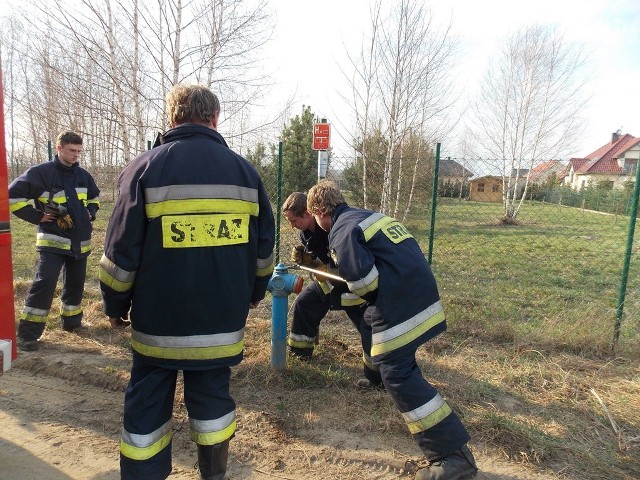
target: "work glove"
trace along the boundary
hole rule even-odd
[[[56,223],[58,227],[64,230],[67,230],[73,228],[73,222],[69,213],[65,213],[65,214],[61,216],[56,219]]]
[[[329,273],[333,275],[339,276],[338,270],[339,269],[330,267],[328,264],[321,263],[319,266],[315,267],[318,270]],[[325,277],[320,274],[314,273],[313,275],[318,282],[331,282],[332,280],[331,278]]]
[[[56,223],[58,227],[64,230],[72,229],[73,225],[73,221],[66,207],[50,199],[44,206],[45,213],[52,215],[56,218]]]
[[[315,268],[323,264],[320,261],[314,258],[311,254],[306,251],[304,245],[298,245],[293,247],[290,258],[291,261],[299,265]]]

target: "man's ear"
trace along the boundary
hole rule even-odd
[[[211,129],[212,127],[215,131],[217,129],[219,118],[219,112],[216,112],[213,117],[213,118],[211,122]]]

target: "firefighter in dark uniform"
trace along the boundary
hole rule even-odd
[[[242,360],[244,331],[249,310],[264,298],[268,282],[273,271],[275,230],[273,213],[263,184],[254,167],[230,149],[216,129],[221,108],[217,98],[207,87],[175,85],[167,96],[167,111],[171,128],[160,137],[158,146],[138,156],[125,167],[119,179],[119,195],[106,233],[104,254],[100,263],[100,281],[106,313],[114,324],[125,324],[130,320],[133,358],[130,381],[125,393],[123,427],[120,449],[121,479],[164,480],[171,472],[172,413],[178,371],[183,370],[185,406],[188,412],[191,439],[198,445],[198,462],[202,480],[223,479],[226,469],[229,442],[237,428],[235,403],[229,392],[231,368]]]
[[[296,298],[293,306],[292,323],[287,342],[290,354],[303,360],[310,360],[317,343],[320,323],[330,310],[343,310],[360,333],[363,315],[366,308],[366,302],[358,296],[350,292],[345,283],[329,279],[316,274],[314,281],[303,290]],[[307,195],[302,192],[293,192],[285,201],[282,208],[283,214],[291,226],[299,230],[300,245],[294,246],[290,260],[297,264],[338,274],[335,264],[329,254],[329,235],[318,226],[314,218],[307,210]],[[370,336],[361,335],[363,354],[363,367],[365,378],[358,380],[357,386],[362,389],[375,388],[382,383],[377,367],[370,361]]]
[[[308,194],[308,208],[322,229],[330,232],[329,239],[331,254],[336,262],[340,276],[347,280],[349,289],[369,302],[364,318],[364,324],[371,329],[372,340],[371,359],[379,368],[383,383],[406,422],[409,429],[429,464],[416,472],[415,480],[455,480],[471,478],[476,475],[477,469],[473,455],[466,445],[470,437],[460,420],[433,386],[424,379],[415,358],[417,348],[446,329],[446,322],[434,276],[417,242],[402,224],[380,213],[349,207],[334,182],[324,181],[311,188]]]
[[[45,330],[47,318],[51,307],[59,275],[63,270],[63,282],[61,296],[61,325],[64,330],[79,332],[82,328],[83,311],[81,304],[83,298],[88,254],[91,250],[92,223],[99,208],[99,190],[92,176],[78,164],[83,142],[82,137],[76,133],[68,131],[60,134],[55,142],[57,152],[52,161],[33,166],[9,185],[10,211],[18,217],[37,226],[36,248],[39,253],[38,265],[20,319],[18,330],[18,345],[21,350],[30,351],[39,349],[39,339]]]

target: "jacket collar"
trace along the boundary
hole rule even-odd
[[[62,162],[59,158],[58,154],[55,154],[55,155],[52,160],[55,166],[65,172],[72,172],[74,169],[79,168],[79,162],[77,162],[69,166],[66,165],[62,163]]]
[[[203,136],[211,138],[214,141],[228,148],[227,144],[223,137],[216,131],[204,125],[198,124],[186,123],[170,129],[165,132],[156,140],[156,144],[162,144],[196,136]]]
[[[335,224],[335,222],[339,215],[345,210],[349,208],[348,204],[346,203],[342,203],[335,207],[335,208],[332,214],[332,223]]]

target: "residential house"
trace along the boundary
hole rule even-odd
[[[583,158],[571,158],[564,173],[563,184],[579,190],[589,185],[597,185],[607,181],[612,188],[622,188],[627,181],[634,182],[640,156],[640,138],[627,134],[623,134],[619,130],[612,134],[611,141]]]
[[[453,184],[458,182],[463,184],[467,182],[469,178],[473,176],[473,172],[467,169],[456,161],[449,159],[441,159],[439,162],[438,175],[439,181],[444,183],[449,182]]]
[[[556,180],[558,173],[563,172],[567,165],[559,160],[548,160],[537,165],[532,168],[529,180],[530,184],[536,184],[540,185],[546,183],[552,178]]]
[[[473,201],[486,202],[502,202],[502,197],[503,179],[499,176],[488,175],[488,176],[479,177],[470,181],[469,199]]]
[[[454,160],[449,159],[439,160],[438,176],[439,184],[439,195],[447,197],[466,197],[468,194],[469,177],[474,176],[472,172]]]

